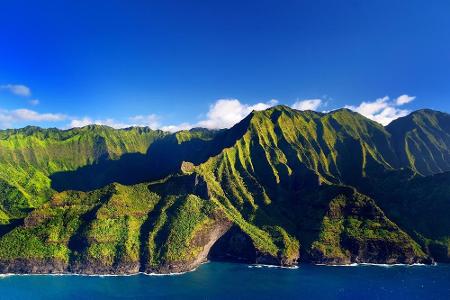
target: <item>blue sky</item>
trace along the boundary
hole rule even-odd
[[[0,127],[21,127],[29,124],[65,128],[92,123],[108,124],[117,127],[141,125],[174,130],[196,126],[215,128],[230,126],[253,109],[262,109],[277,103],[289,105],[302,109],[329,110],[347,106],[383,123],[416,109],[425,107],[450,112],[450,1],[177,1],[2,1],[0,13]]]

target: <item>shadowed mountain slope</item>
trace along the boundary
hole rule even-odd
[[[407,116],[393,121],[386,128],[392,135],[392,140],[401,166],[408,166],[415,171],[424,175],[429,175],[450,170],[450,115],[445,113],[425,109],[414,112]]]

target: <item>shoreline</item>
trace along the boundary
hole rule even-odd
[[[187,273],[193,272],[197,270],[197,268],[189,271],[184,272],[164,273],[149,273],[141,272],[126,274],[95,274],[73,273],[12,273],[0,274],[0,279],[5,277],[18,276],[71,276],[94,277],[128,277],[141,275],[148,276],[178,276],[183,275]]]
[[[367,266],[386,267],[384,268],[397,267],[421,267],[436,266],[439,264],[435,262],[436,263],[428,264],[419,263],[409,264],[404,264],[398,263],[392,264],[372,263],[360,263],[340,264],[312,264],[316,266],[335,267],[350,267]]]
[[[126,277],[142,275],[147,276],[179,276],[196,271],[199,268],[197,267],[191,270],[183,272],[163,273],[151,273],[141,272],[126,274],[95,274],[73,273],[10,273],[0,274],[0,280],[3,278],[15,276],[72,276],[95,277]],[[423,264],[419,263],[413,264],[387,264],[365,263],[337,264],[309,264],[302,264],[304,265],[309,265],[317,267],[365,267],[369,266],[386,268],[397,267],[431,267],[438,266],[438,263],[428,264]],[[237,263],[240,265],[246,266],[251,269],[257,269],[272,268],[290,270],[296,270],[301,268],[302,263],[295,266],[284,266],[261,264],[243,264]],[[210,263],[209,260],[208,262],[202,263],[202,265]],[[217,263],[223,263],[222,261]]]

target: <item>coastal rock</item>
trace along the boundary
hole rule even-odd
[[[13,273],[20,274],[53,274],[68,273],[68,266],[67,262],[55,259],[29,259],[17,258],[19,259],[7,260],[0,260],[0,273],[3,274]]]
[[[70,273],[82,274],[93,275],[106,275],[115,274],[120,275],[135,274],[139,272],[140,267],[139,262],[131,263],[125,264],[127,263],[120,263],[112,265],[107,265],[100,261],[90,260],[89,261],[79,262],[75,262],[70,265],[68,269]]]

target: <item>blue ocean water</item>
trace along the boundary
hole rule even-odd
[[[129,276],[73,276],[23,275],[5,276],[0,279],[0,299],[116,299],[120,298],[131,299],[177,298],[190,299],[283,299],[287,298],[306,299],[450,299],[450,265],[424,266],[393,266],[389,267],[371,266],[340,267],[303,265],[296,269],[257,267],[239,264],[213,262],[202,265],[197,270],[180,275],[162,276],[137,275]]]

